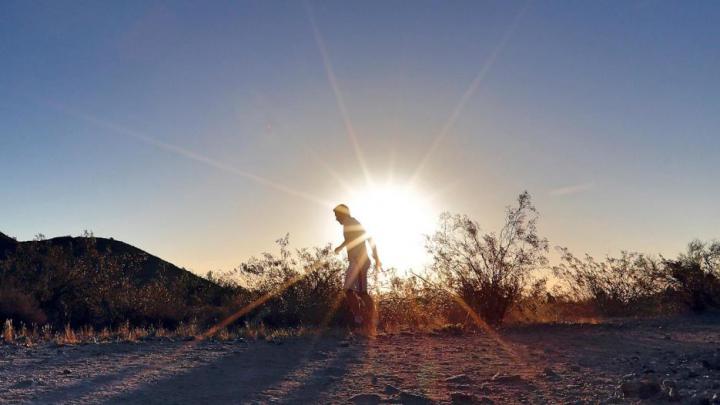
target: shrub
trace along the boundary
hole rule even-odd
[[[466,317],[465,313],[459,309],[447,292],[441,288],[437,288],[424,282],[417,277],[403,278],[391,273],[389,277],[389,287],[375,295],[379,314],[379,326],[385,330],[399,330],[405,328],[428,330],[436,328],[451,322],[460,322]]]
[[[484,321],[491,325],[499,325],[509,309],[520,297],[531,272],[547,263],[548,241],[538,235],[536,226],[538,214],[528,193],[524,192],[518,198],[518,206],[507,208],[505,224],[499,233],[482,233],[478,223],[463,215],[442,214],[440,228],[432,237],[428,238],[427,248],[433,259],[432,269],[442,285],[479,315]]]
[[[688,245],[687,252],[680,255],[676,260],[664,260],[664,274],[675,296],[692,310],[698,312],[703,311],[710,307],[718,307],[720,303],[720,242],[707,243],[696,240]]]
[[[19,322],[27,324],[42,324],[46,322],[47,318],[44,313],[39,307],[38,302],[30,295],[18,289],[3,285],[0,289],[0,319],[13,319]]]
[[[606,316],[618,316],[656,313],[660,310],[659,305],[663,303],[661,294],[669,286],[663,276],[661,262],[642,254],[622,251],[620,257],[608,257],[603,261],[597,261],[587,254],[582,260],[569,252],[567,248],[559,248],[561,254],[561,262],[552,268],[554,275],[563,282],[567,290],[569,300],[578,303],[588,303],[595,308],[598,314]]]
[[[229,274],[221,275],[221,279],[235,279],[249,288],[249,294],[239,297],[233,306],[239,310],[261,303],[241,319],[256,323],[263,323],[269,326],[293,326],[335,324],[346,318],[341,276],[342,272],[347,268],[347,264],[332,252],[330,245],[320,248],[302,249],[291,251],[289,247],[289,234],[276,241],[281,249],[279,255],[265,253],[259,258],[252,258]]]

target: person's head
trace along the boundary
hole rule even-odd
[[[336,219],[340,224],[344,224],[345,221],[349,218],[350,218],[350,211],[348,206],[344,204],[338,204],[333,210]]]

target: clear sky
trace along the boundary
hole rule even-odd
[[[351,198],[337,177],[354,191],[367,187],[362,161],[373,180],[399,185],[415,176],[414,196],[432,196],[428,216],[447,210],[471,215],[487,230],[500,225],[504,207],[527,188],[541,213],[540,231],[554,244],[601,256],[624,249],[675,255],[691,238],[720,238],[720,180],[720,3],[715,1],[561,2],[470,1],[289,2],[15,1],[0,1],[0,231],[26,241],[39,232],[51,237],[93,230],[96,235],[121,239],[201,274],[212,269],[228,270],[255,254],[274,249],[273,241],[289,231],[294,246],[319,245],[341,239],[328,205]]]

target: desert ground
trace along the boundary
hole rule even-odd
[[[27,347],[16,345],[0,345],[0,403],[155,403],[159,404],[188,403],[220,404],[225,403],[414,403],[659,403],[675,401],[682,403],[720,403],[720,315],[645,320],[614,320],[596,324],[567,324],[508,327],[496,333],[447,331],[428,333],[401,332],[381,335],[374,339],[338,335],[297,337],[271,340],[193,341],[156,338],[134,343],[107,343],[64,346],[48,343]]]

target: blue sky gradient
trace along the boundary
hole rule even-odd
[[[374,178],[383,179],[392,172],[399,183],[409,180],[443,128],[447,130],[418,176],[418,188],[427,192],[442,191],[432,203],[436,209],[470,214],[489,230],[500,225],[504,206],[527,188],[543,216],[539,227],[552,243],[599,256],[625,249],[674,255],[692,238],[710,239],[719,237],[720,89],[720,3],[665,1],[611,2],[264,2],[81,2],[2,1],[0,7],[0,231],[25,240],[38,233],[53,236],[80,233],[83,229],[124,240],[198,273],[234,267],[249,256],[273,248],[273,241],[289,231],[295,246],[319,245],[341,238],[328,207],[238,174],[251,173],[330,202],[341,202],[345,193],[326,168],[330,167],[353,186],[365,183],[312,28],[315,22],[364,157]]]

